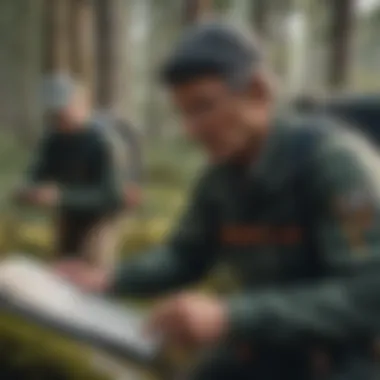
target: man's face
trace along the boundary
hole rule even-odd
[[[74,130],[75,127],[70,117],[70,115],[67,109],[65,108],[61,108],[61,109],[53,111],[48,114],[48,121],[50,125],[51,125],[57,130],[61,132],[68,132],[72,130]]]
[[[78,93],[72,96],[69,103],[64,107],[54,112],[49,115],[51,122],[55,127],[58,131],[70,133],[82,128],[84,124],[87,120],[89,113],[89,106],[84,96]]]
[[[184,119],[186,131],[190,138],[201,144],[206,150],[212,161],[222,161],[244,152],[251,143],[255,135],[268,119],[269,107],[268,100],[259,93],[251,89],[238,92],[234,91],[222,80],[216,77],[209,77],[196,80],[189,83],[178,85],[172,89],[174,101]]]

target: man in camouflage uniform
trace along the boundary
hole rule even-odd
[[[233,379],[279,380],[340,379],[368,380],[374,378],[376,366],[371,353],[372,340],[380,315],[380,283],[378,266],[380,257],[380,161],[375,149],[359,136],[324,118],[302,118],[275,115],[275,87],[259,50],[250,37],[223,25],[203,25],[190,30],[181,39],[164,69],[164,79],[184,119],[186,132],[204,147],[210,158],[210,164],[199,180],[188,209],[166,247],[119,266],[116,272],[110,273],[74,268],[61,268],[61,272],[79,285],[91,290],[138,297],[157,296],[176,290],[153,311],[151,329],[160,331],[178,344],[212,349],[202,362],[187,378],[196,380]],[[181,289],[202,279],[217,262],[229,263],[241,286],[238,294],[220,298],[195,292],[181,293]]]
[[[91,109],[86,89],[69,77],[62,75],[54,75],[44,81],[43,92],[48,127],[41,140],[33,163],[28,171],[26,185],[17,191],[16,198],[22,203],[57,209],[57,244],[55,249],[59,259],[79,258],[98,267],[108,270],[114,265],[116,244],[118,239],[118,226],[121,212],[127,205],[128,192],[125,188],[125,178],[128,162],[125,148],[113,131],[109,128],[96,128],[91,120]]]

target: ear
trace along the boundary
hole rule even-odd
[[[257,102],[270,102],[273,98],[273,87],[271,81],[269,77],[266,73],[260,71],[259,73],[254,74],[251,78],[250,83],[247,90],[248,91],[248,95],[252,101]]]

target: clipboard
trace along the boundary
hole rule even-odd
[[[85,293],[52,272],[49,267],[40,262],[21,255],[13,256],[0,261],[0,311],[23,318],[33,323],[71,338],[76,341],[90,345],[116,357],[130,362],[143,368],[150,370],[161,378],[166,379],[171,377],[171,368],[165,360],[165,353],[163,340],[158,337],[146,336],[143,330],[147,315],[135,308],[121,306],[116,302],[91,294]]]

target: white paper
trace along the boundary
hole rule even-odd
[[[143,327],[145,320],[145,316],[135,310],[130,309],[82,292],[53,273],[41,263],[20,256],[7,259],[0,263],[0,294],[12,303],[29,309],[66,326],[71,326],[97,335],[130,347],[146,356],[154,355],[159,344],[157,340],[148,337],[143,334]]]

